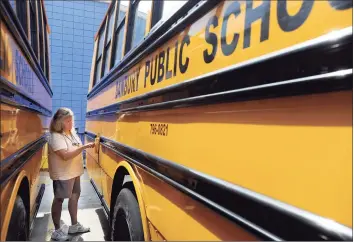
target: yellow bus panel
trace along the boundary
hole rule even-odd
[[[121,167],[125,167],[127,162],[131,168],[129,175],[135,177],[133,181],[139,204],[146,240],[259,240],[258,234],[251,232],[239,224],[247,224],[247,218],[262,223],[273,218],[265,218],[260,222],[257,220],[257,211],[243,213],[250,217],[231,220],[228,211],[251,210],[253,204],[242,203],[243,198],[235,199],[235,204],[216,209],[219,204],[209,205],[231,189],[246,191],[243,195],[252,197],[255,194],[268,202],[303,216],[298,228],[292,228],[289,233],[296,231],[304,224],[318,222],[320,227],[331,230],[332,225],[346,236],[350,234],[352,225],[352,89],[345,78],[345,86],[340,78],[333,80],[337,84],[334,89],[318,90],[316,88],[329,85],[326,81],[314,83],[315,88],[309,89],[300,94],[289,90],[286,95],[267,95],[237,101],[189,103],[187,99],[204,98],[206,100],[215,94],[222,95],[237,89],[214,90],[211,84],[206,94],[197,88],[215,80],[215,87],[218,83],[240,83],[241,87],[255,87],[252,78],[261,80],[257,84],[279,84],[279,82],[319,77],[323,80],[353,74],[348,65],[347,54],[342,58],[343,62],[331,63],[330,68],[313,62],[314,70],[309,73],[301,69],[302,58],[295,59],[285,63],[294,63],[294,66],[283,67],[293,71],[288,79],[279,80],[274,65],[266,77],[253,73],[250,67],[245,75],[251,83],[241,82],[243,68],[254,63],[264,64],[264,68],[274,59],[286,60],[291,53],[300,50],[308,59],[305,64],[311,65],[309,60],[321,58],[321,54],[312,50],[319,46],[317,44],[327,45],[323,52],[337,53],[336,58],[351,44],[343,41],[341,52],[336,52],[336,43],[352,35],[352,4],[345,1],[222,1],[183,30],[131,65],[117,66],[96,87],[90,87],[87,104],[86,134],[92,138],[85,141],[90,142],[97,135],[100,139],[101,145],[98,152],[88,151],[88,170],[112,215],[117,195],[115,192],[121,184],[114,183]],[[208,192],[214,192],[213,196],[208,194],[207,188],[213,187],[207,182],[226,185]],[[310,233],[317,238],[329,239],[313,230]],[[275,219],[282,227],[288,224],[278,217]],[[267,210],[265,203],[256,208]],[[174,106],[163,106],[165,104],[178,103]],[[284,235],[287,231],[276,231]],[[268,229],[277,230],[269,225]]]

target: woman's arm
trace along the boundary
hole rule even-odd
[[[81,153],[84,149],[89,148],[93,148],[95,145],[95,143],[88,143],[72,151],[67,151],[66,149],[62,149],[54,152],[64,160],[67,161],[75,157]]]

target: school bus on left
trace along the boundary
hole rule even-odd
[[[41,176],[41,168],[47,164],[47,147],[49,122],[52,114],[52,97],[53,93],[50,86],[50,67],[48,35],[50,31],[45,11],[43,0],[31,0],[27,1],[15,0],[1,0],[0,5],[0,64],[1,84],[0,88],[1,108],[1,136],[0,211],[0,241],[29,240],[30,232],[44,192],[45,187],[43,183],[45,176]]]

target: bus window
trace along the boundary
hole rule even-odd
[[[28,33],[27,18],[27,3],[28,2],[24,1],[17,0],[16,3],[16,12],[15,10],[18,19],[19,19],[21,25],[27,37],[28,37]],[[15,1],[10,1],[13,2]]]
[[[41,2],[40,1],[36,1],[37,3],[38,15],[39,31],[39,42],[40,60],[40,64],[43,70],[45,70],[44,59],[44,55],[45,55],[44,51],[43,30],[44,32],[43,25],[43,15],[41,6]]]
[[[114,8],[112,8],[110,13],[109,16],[110,16],[108,20],[109,20],[108,23],[107,34],[106,43],[107,45],[110,40],[111,40],[112,34],[112,29],[114,22]]]
[[[45,74],[47,78],[48,82],[49,80],[49,58],[48,41],[48,37],[47,28],[48,24],[45,17],[43,15],[44,25],[44,40],[45,56]]]
[[[112,8],[108,16],[109,16],[107,25],[106,42],[104,49],[104,63],[103,61],[104,70],[103,77],[109,71],[110,67],[110,62],[109,64],[110,58],[111,42],[112,34],[112,30],[114,22],[114,7],[112,7]]]
[[[14,12],[17,14],[16,7],[16,5],[15,0],[9,0],[11,6]]]
[[[124,31],[124,23],[120,29],[116,31],[116,43],[115,58],[114,65],[115,65],[121,60],[122,56],[123,43]]]
[[[167,0],[163,1],[163,7],[162,16],[162,20],[165,21],[169,18],[183,6],[188,0],[180,1],[165,1]]]
[[[101,57],[102,53],[103,45],[104,37],[103,33],[104,27],[103,27],[99,35],[99,41],[98,50],[97,59]]]
[[[101,67],[101,61],[102,63],[101,59],[102,61],[101,57],[96,63],[96,67],[95,80],[95,84],[99,83],[100,79]]]
[[[123,45],[125,30],[125,19],[129,4],[129,1],[121,1],[119,2],[118,13],[118,18],[115,31],[115,42],[114,53],[114,63],[112,63],[112,65],[116,65],[122,58],[123,51]]]
[[[103,76],[107,74],[109,70],[109,58],[111,46],[110,43],[105,50],[105,55],[104,53],[105,59],[103,66],[104,64],[104,72]]]
[[[131,16],[132,16],[131,20],[133,21],[132,24],[131,42],[129,43],[127,40],[127,48],[126,53],[131,49],[132,49],[138,45],[143,39],[146,34],[147,34],[146,30],[146,26],[149,18],[151,14],[152,5],[152,1],[143,1],[139,0],[141,1],[135,1],[132,6],[131,11],[132,9]]]
[[[104,57],[105,55],[105,60],[103,66],[104,64],[104,72],[103,76],[107,74],[109,70],[109,58],[111,46],[110,42],[107,46],[107,48],[105,50]]]
[[[38,59],[38,47],[37,30],[37,20],[36,15],[37,17],[36,10],[36,4],[35,0],[30,0],[30,16],[31,34],[31,45],[36,56]]]
[[[96,70],[94,84],[95,84],[99,83],[101,75],[101,71],[102,57],[103,44],[104,38],[104,32],[105,26],[102,26],[100,33],[99,31],[98,42],[98,46],[96,62]]]
[[[120,23],[123,19],[125,16],[126,15],[129,4],[129,1],[119,1],[119,6],[118,11],[119,9],[118,17],[118,19],[117,23]]]
[[[160,23],[164,22],[177,12],[181,7],[185,5],[185,3],[189,1],[188,0],[170,1],[166,1],[168,0],[162,1],[155,1],[153,6],[151,22],[151,27],[150,31],[154,31],[156,24],[160,22]]]

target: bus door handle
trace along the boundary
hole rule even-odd
[[[94,144],[95,142],[95,153],[98,153],[99,152],[100,138],[98,135],[95,139]]]

